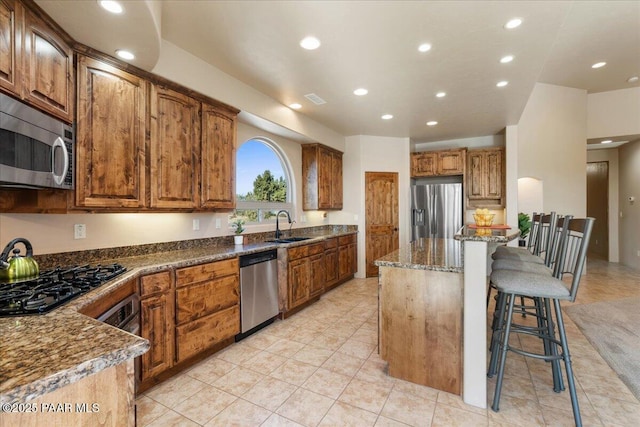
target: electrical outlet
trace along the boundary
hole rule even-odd
[[[195,231],[199,230],[200,228],[200,224],[199,219],[193,219],[192,229]]]
[[[75,224],[74,227],[74,239],[82,239],[86,238],[86,225],[84,224]]]
[[[220,218],[216,218],[215,221],[215,227],[216,229],[220,229],[221,227],[221,222]]]
[[[640,257],[640,250],[637,251],[637,256]]]
[[[301,221],[302,223],[306,223],[307,222],[307,218],[306,215],[301,215]]]

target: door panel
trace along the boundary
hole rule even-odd
[[[365,172],[365,198],[366,216],[365,220],[366,240],[366,277],[378,276],[378,267],[373,264],[375,260],[399,248],[398,217],[398,174],[383,172]]]
[[[608,254],[609,248],[608,242],[609,238],[608,225],[608,162],[597,162],[587,163],[587,216],[596,218],[593,228],[589,244],[589,253],[604,259],[608,260]]]

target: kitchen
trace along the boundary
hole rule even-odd
[[[412,142],[408,139],[389,136],[349,136],[344,138],[330,129],[319,126],[307,118],[285,108],[280,104],[261,97],[258,92],[248,88],[168,41],[162,41],[162,54],[154,72],[167,78],[195,88],[215,99],[219,99],[277,122],[288,124],[290,129],[301,130],[301,125],[309,130],[301,133],[344,152],[344,183],[361,182],[364,171],[398,171],[400,189],[409,189],[409,173],[408,166]],[[31,232],[26,237],[30,239],[39,253],[58,253],[62,245],[65,251],[76,251],[169,241],[229,235],[228,229],[215,227],[215,220],[220,219],[224,225],[228,215],[222,213],[122,214],[70,214],[62,215],[2,214],[0,229],[3,243],[16,236],[12,230],[28,228]],[[536,86],[534,92],[536,104],[532,104],[517,127],[507,126],[506,135],[480,138],[440,138],[450,140],[442,148],[454,146],[487,146],[487,140],[506,140],[507,152],[514,153],[514,133],[517,129],[518,171],[517,176],[546,176],[547,181],[564,180],[573,188],[584,188],[581,168],[585,161],[584,146],[586,124],[568,129],[564,122],[585,123],[584,113],[587,95],[581,91],[542,84]],[[364,230],[363,190],[354,186],[345,186],[344,206],[341,211],[329,211],[326,219],[321,215],[307,214],[307,225],[353,224]],[[562,200],[565,192],[551,185],[544,188],[545,205],[578,212],[584,209],[584,191],[575,191],[576,200]],[[554,158],[541,160],[535,150],[530,153],[527,143],[544,126],[538,126],[543,119],[547,133],[540,137],[545,147],[554,149]],[[299,183],[300,148],[296,143],[273,133],[266,134],[285,147]],[[400,219],[400,241],[408,241],[408,194],[404,190],[399,193]],[[237,141],[242,142],[258,134],[265,134],[265,130],[245,123],[239,123]],[[364,235],[358,234],[358,272],[364,272]],[[73,224],[87,224],[87,239],[73,239]],[[567,152],[558,152],[556,132],[574,141],[563,148]],[[507,192],[514,201],[515,179],[507,179]],[[557,110],[551,119],[541,115],[551,105],[557,105]],[[251,232],[273,231],[273,225],[252,227]],[[201,232],[192,229],[192,219],[200,219]],[[423,143],[419,150],[434,149],[437,143]],[[516,214],[515,203],[506,203],[512,217]],[[507,153],[507,175],[514,161]],[[632,170],[622,162],[633,156],[620,156],[621,167]],[[197,79],[198,75],[219,76],[219,79]],[[557,177],[555,171],[565,168],[567,176]],[[301,226],[302,211],[298,210],[294,216],[300,218],[295,227]],[[257,105],[265,101],[270,108],[263,110]],[[540,170],[540,164],[549,163],[549,170]],[[190,74],[184,75],[185,64],[189,64]],[[271,110],[279,112],[284,117],[276,118]],[[257,104],[252,107],[247,99],[252,99]],[[302,197],[298,186],[298,201]],[[299,124],[289,124],[288,119]]]

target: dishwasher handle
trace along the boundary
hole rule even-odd
[[[266,262],[277,259],[277,250],[271,250],[269,251],[261,252],[252,254],[244,255],[239,257],[240,268],[247,267],[256,264]]]

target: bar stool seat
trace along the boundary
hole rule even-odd
[[[536,263],[524,262],[519,260],[511,259],[497,259],[492,262],[492,271],[499,270],[503,270],[518,271],[526,273],[532,273],[547,276],[553,276],[553,269],[545,265]]]
[[[491,275],[491,280],[501,292],[522,296],[546,298],[560,299],[562,300],[570,298],[570,293],[564,282],[549,275],[530,272],[516,272],[502,269],[493,271]]]

